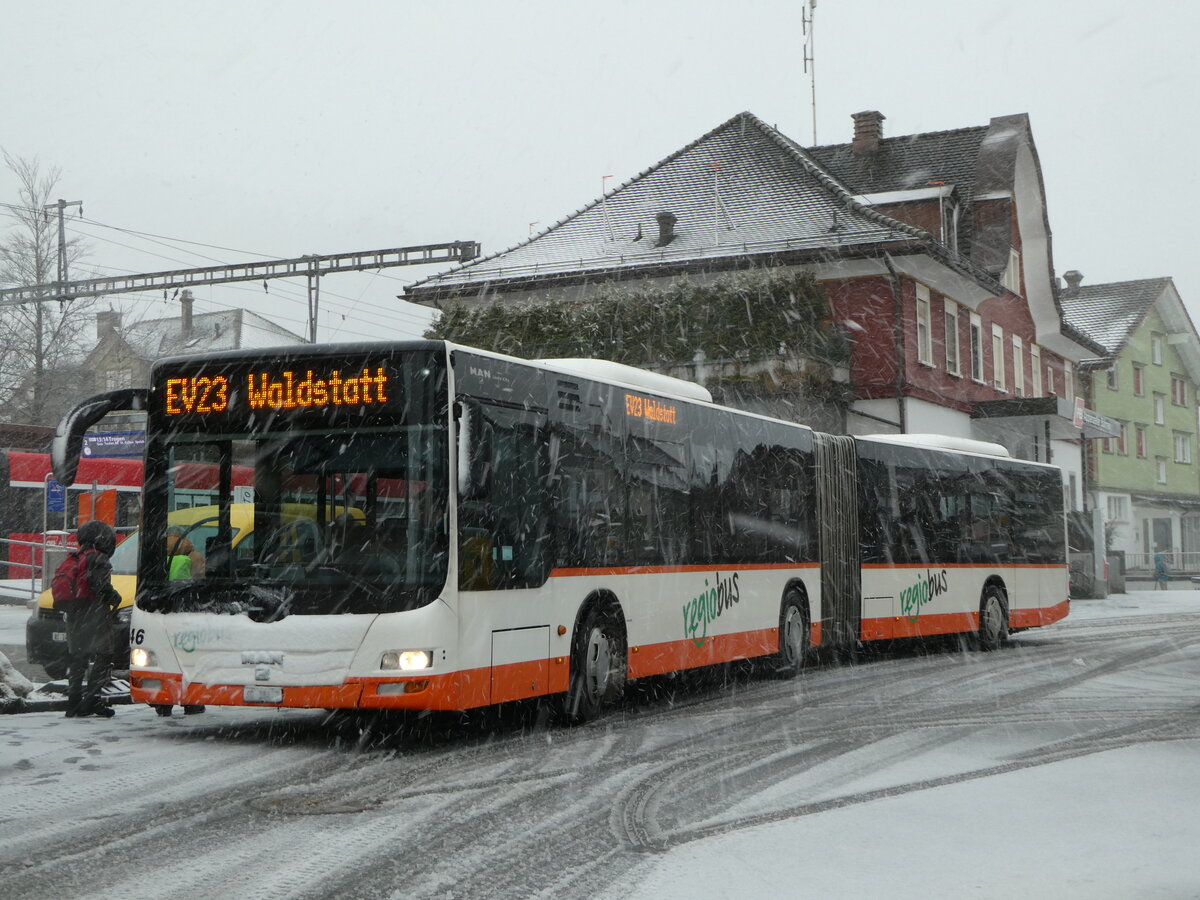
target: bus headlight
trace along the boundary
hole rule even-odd
[[[143,648],[133,648],[130,652],[130,662],[132,666],[140,668],[152,667],[157,665],[156,655],[153,651]]]
[[[432,652],[424,650],[407,650],[403,651],[389,651],[384,653],[381,658],[380,669],[385,670],[399,670],[404,671],[428,668],[432,666]]]

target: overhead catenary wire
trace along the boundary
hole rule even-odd
[[[69,221],[77,235],[183,266],[192,266],[197,258],[227,266],[226,261],[189,248],[198,247],[259,258],[266,256],[276,259],[283,258],[265,254],[116,226],[86,217],[74,217]],[[355,298],[322,286],[326,305],[326,310],[342,318],[341,323],[324,326],[335,334],[351,334],[378,338],[378,331],[363,332],[349,327],[349,316],[355,316],[369,329],[386,329],[402,327],[424,331],[431,323],[437,312],[431,310],[429,316],[423,316],[399,304],[386,306],[363,299],[367,286]],[[273,297],[295,307],[306,305],[305,291],[280,280],[269,289]],[[93,229],[113,231],[156,244],[179,255],[169,255],[113,239]],[[38,214],[33,208],[0,202],[0,215],[24,222],[22,215]],[[370,283],[382,278],[405,286],[416,279],[402,279],[375,269]],[[144,294],[132,291],[112,294],[123,302],[144,302]],[[134,274],[114,267],[92,265],[91,270]],[[223,286],[246,291],[258,290],[243,284],[230,283]],[[237,308],[231,305],[208,301],[214,307]],[[385,320],[369,315],[371,310],[387,316]]]

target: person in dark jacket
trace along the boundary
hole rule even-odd
[[[66,624],[68,655],[68,693],[66,717],[98,716],[111,717],[116,713],[102,700],[101,691],[110,682],[113,654],[113,619],[122,599],[111,583],[112,568],[110,558],[116,546],[116,536],[112,527],[101,521],[90,521],[81,526],[77,533],[80,559],[75,597],[66,614]]]

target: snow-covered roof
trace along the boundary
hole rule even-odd
[[[801,147],[745,111],[585,207],[517,246],[412,284],[407,295],[420,302],[481,282],[638,267],[666,263],[783,251],[860,246],[902,240],[930,240],[928,233],[889,217],[856,200],[848,189],[809,157]],[[660,241],[659,214],[673,215],[668,243]]]
[[[1171,336],[1171,341],[1193,383],[1200,383],[1200,337],[1170,277],[1090,285],[1080,284],[1060,292],[1060,304],[1067,322],[1102,346],[1111,358],[1118,357],[1129,340],[1142,324],[1148,312],[1154,307]]]
[[[144,359],[153,360],[170,355],[240,349],[253,349],[284,345],[304,343],[304,339],[282,327],[248,310],[234,309],[193,315],[190,333],[186,337],[183,332],[183,319],[179,316],[135,323],[123,329],[122,333],[126,342]]]
[[[1102,284],[1083,285],[1060,292],[1060,301],[1066,321],[1092,338],[1111,355],[1118,354],[1151,307],[1162,295],[1170,283],[1169,277]]]

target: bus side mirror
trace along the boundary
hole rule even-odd
[[[51,445],[51,465],[55,480],[65,487],[71,486],[75,481],[82,448],[84,435],[88,428],[110,412],[117,411],[146,409],[148,405],[149,388],[128,388],[97,395],[80,403],[67,413],[58,424]]]
[[[458,487],[460,498],[469,500],[485,498],[490,493],[492,474],[492,427],[485,421],[478,403],[468,399],[461,399],[459,403],[458,430]]]

